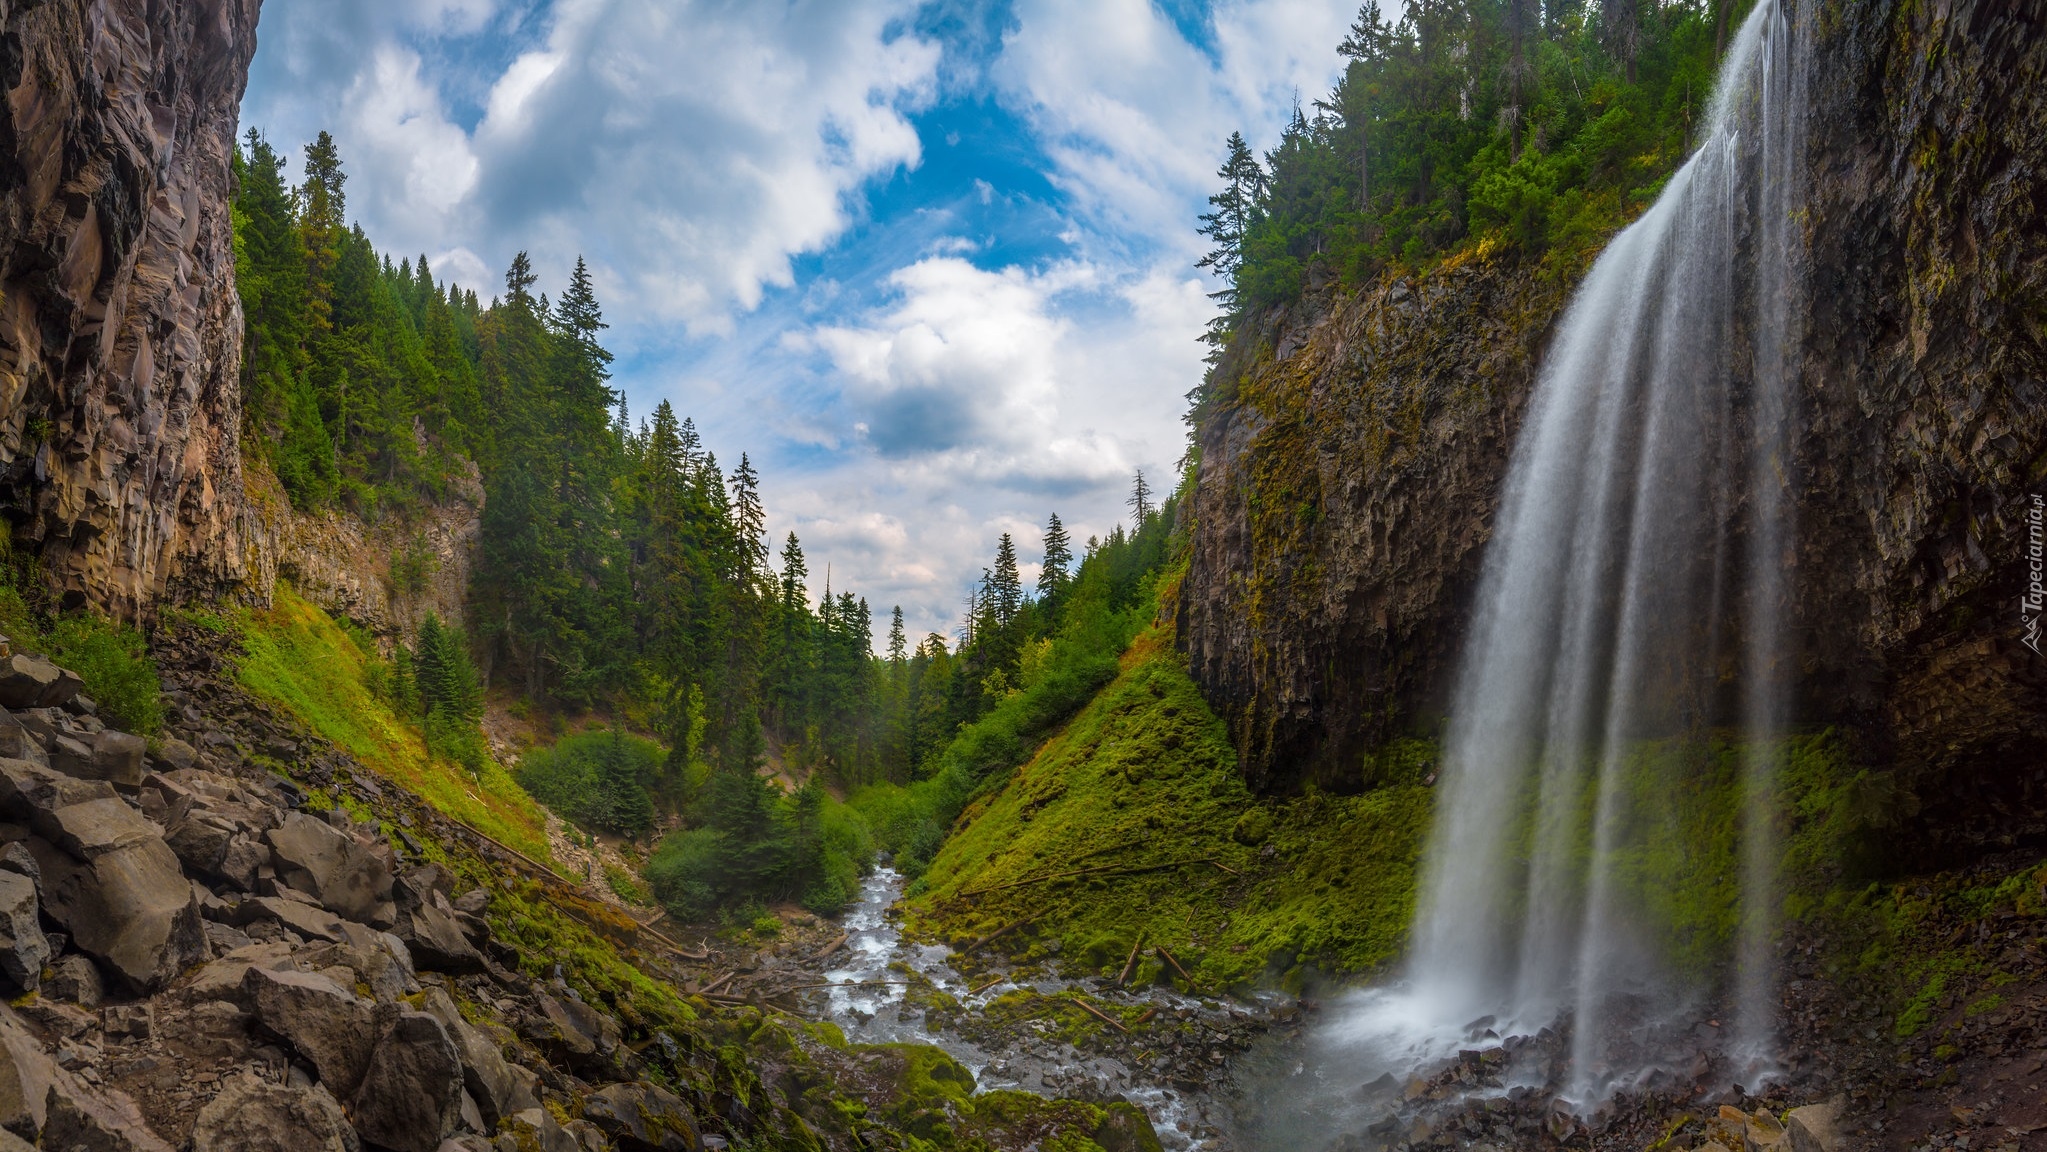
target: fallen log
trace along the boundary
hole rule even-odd
[[[1154,949],[1155,953],[1177,973],[1187,984],[1189,988],[1199,992],[1198,984],[1177,960],[1162,945]]]
[[[1025,919],[1009,924],[972,941],[961,950],[963,954],[973,951],[985,946],[1004,935],[1028,923]]]
[[[1120,988],[1125,987],[1133,974],[1140,954],[1144,938],[1144,934],[1141,930],[1135,940],[1129,954],[1116,982],[1116,987]]]
[[[977,986],[969,988],[969,995],[976,995],[991,988],[1007,979],[1007,975],[998,975]]]
[[[696,995],[708,996],[728,983],[737,975],[737,970],[729,972],[697,990]]]
[[[815,955],[815,959],[821,960],[831,955],[848,942],[850,936],[849,932],[841,935],[829,943]]]
[[[1084,1000],[1076,998],[1072,1001],[1084,1010],[1123,1033],[1128,1035],[1129,1029],[1123,1023],[1091,1005]]]

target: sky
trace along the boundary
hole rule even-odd
[[[1333,85],[1354,3],[1333,0],[265,0],[242,121],[294,155],[323,128],[335,134],[348,175],[347,210],[382,252],[427,257],[435,274],[493,296],[514,253],[530,251],[543,288],[558,291],[578,256],[588,259],[606,315],[615,379],[636,422],[665,399],[694,421],[728,472],[746,452],[761,474],[772,542],[799,535],[814,585],[864,595],[880,617],[899,604],[914,637],[957,630],[967,595],[1007,530],[1034,580],[1046,516],[1056,511],[1078,543],[1123,521],[1134,471],[1169,490],[1187,446],[1186,395],[1200,380],[1214,283],[1194,266],[1206,247],[1196,229],[1231,130],[1263,149],[1274,143],[1296,99],[1312,100]]]

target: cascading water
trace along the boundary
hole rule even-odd
[[[1617,236],[1594,265],[1561,322],[1515,450],[1452,708],[1436,821],[1425,864],[1410,983],[1417,1006],[1452,1024],[1489,1014],[1527,1030],[1570,1021],[1573,1099],[1596,1100],[1641,1066],[1644,1029],[1712,991],[1715,974],[1732,967],[1739,1054],[1753,1076],[1768,1059],[1775,991],[1770,962],[1776,885],[1775,784],[1788,681],[1781,620],[1790,523],[1784,476],[1791,408],[1802,73],[1793,25],[1781,0],[1762,0],[1731,45],[1700,146],[1641,219]]]

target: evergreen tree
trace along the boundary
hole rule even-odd
[[[891,622],[888,645],[888,660],[899,669],[907,659],[907,652],[903,613],[899,604],[892,608]]]
[[[1000,534],[993,570],[988,579],[989,599],[996,625],[1006,628],[1016,621],[1022,606],[1022,585],[1019,573],[1014,545],[1009,533]]]
[[[1037,592],[1040,602],[1054,606],[1061,599],[1070,578],[1069,574],[1072,558],[1069,538],[1057,514],[1053,513],[1049,518],[1043,539],[1043,562],[1037,582]]]
[[[1155,512],[1155,507],[1152,502],[1152,491],[1142,471],[1138,470],[1134,476],[1132,495],[1126,503],[1133,511],[1137,528],[1142,528]]]

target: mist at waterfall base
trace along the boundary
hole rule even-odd
[[[1554,1059],[1511,1063],[1509,1074],[1585,1109],[1681,1058],[1696,1061],[1705,1013],[1729,1016],[1708,1067],[1750,1087],[1771,1070],[1776,983],[1771,961],[1780,841],[1776,781],[1788,690],[1783,620],[1791,524],[1785,483],[1796,284],[1802,67],[1791,17],[1780,0],[1763,0],[1731,44],[1697,149],[1644,214],[1605,248],[1567,308],[1538,376],[1487,552],[1446,732],[1434,828],[1425,854],[1408,971],[1400,984],[1335,998],[1307,1037],[1243,1068],[1244,1141],[1255,1148],[1316,1149],[1389,1113],[1406,1078],[1465,1049],[1541,1032]]]

